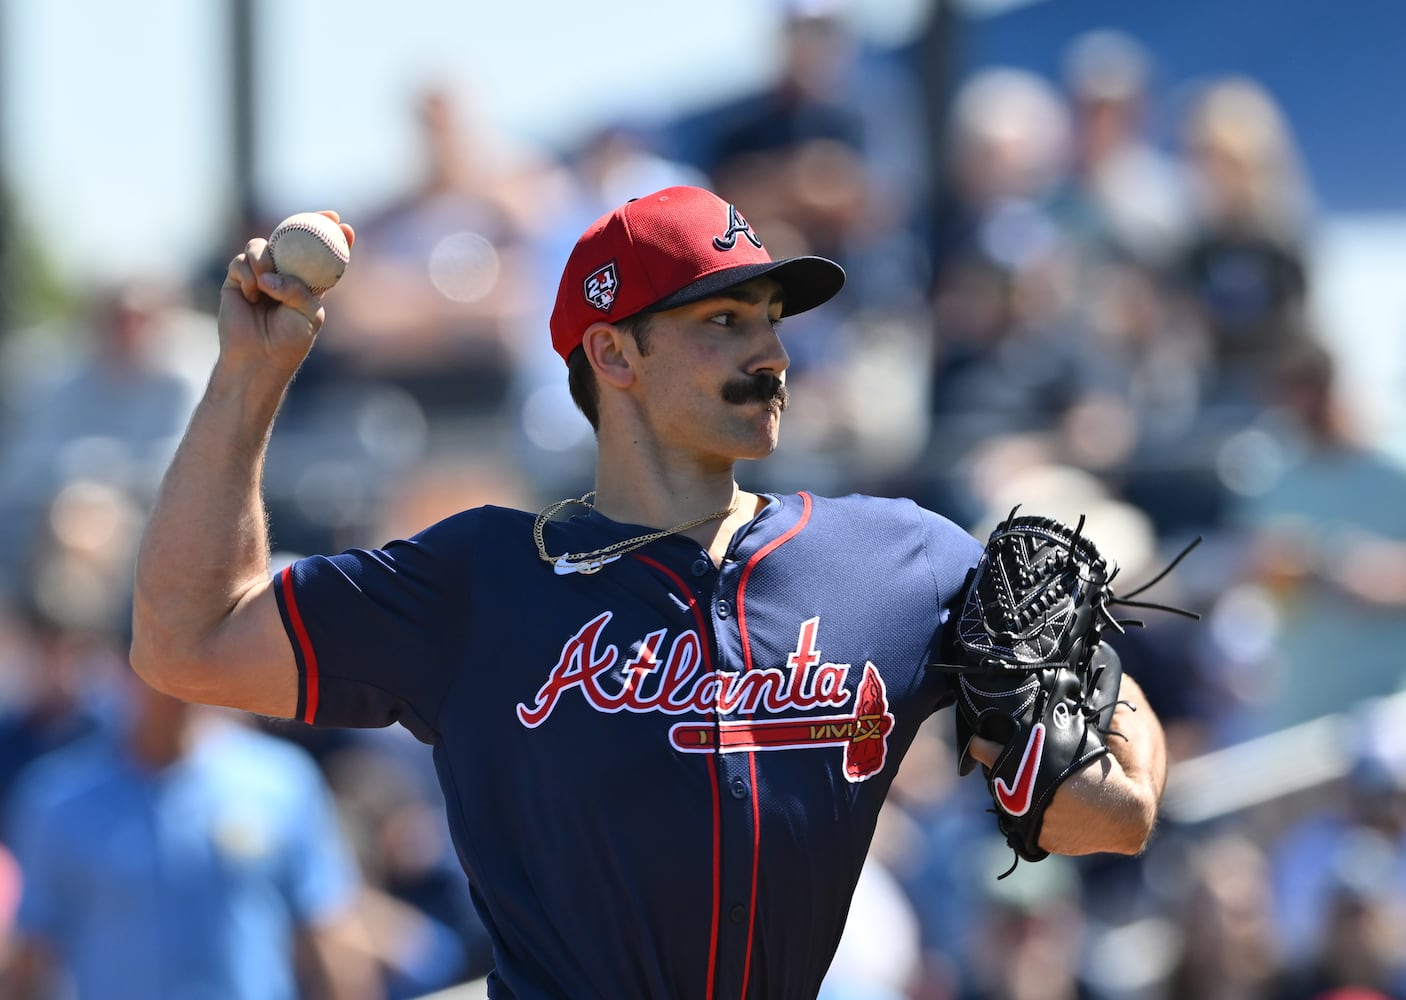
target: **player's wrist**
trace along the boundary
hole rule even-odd
[[[297,369],[296,365],[286,370],[281,366],[239,357],[221,354],[214,365],[206,391],[207,398],[217,403],[234,406],[252,418],[272,420]]]

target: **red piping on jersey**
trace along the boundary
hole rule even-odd
[[[799,495],[803,503],[803,509],[797,523],[777,538],[760,549],[750,558],[741,573],[735,602],[745,671],[752,670],[752,653],[746,624],[745,603],[745,590],[752,572],[762,559],[797,535],[807,525],[812,509],[812,497],[802,491]],[[746,997],[750,972],[757,907],[757,898],[760,846],[760,811],[755,752],[748,751],[753,819],[753,857],[747,940],[741,991],[739,996]]]
[[[708,770],[712,800],[713,818],[712,831],[713,837],[712,860],[713,865],[712,908],[713,912],[710,935],[706,1000],[713,1000],[715,988],[715,973],[717,957],[721,901],[721,818],[720,787],[716,766],[708,760]]]
[[[712,800],[712,859],[713,869],[712,892],[712,913],[708,960],[708,972],[705,996],[707,1000],[713,1000],[714,994],[721,904],[721,799],[717,768],[709,757],[704,757],[709,775]],[[679,576],[666,566],[643,554],[635,553],[633,557],[660,572],[671,580],[685,598],[688,606],[693,615],[700,640],[708,634],[701,609],[690,589]],[[713,668],[711,644],[699,641],[705,670],[711,672]]]
[[[760,813],[756,761],[756,752],[747,752],[751,787],[753,822],[753,856],[747,939],[742,984],[739,997],[745,999],[749,982],[757,906],[757,894],[760,848]]]
[[[812,507],[812,498],[808,493],[802,492],[798,493],[803,503],[803,510],[796,524],[771,542],[764,546],[753,555],[744,568],[740,576],[736,600],[736,605],[744,662],[744,670],[748,671],[752,670],[752,655],[746,625],[746,618],[744,598],[745,590],[751,574],[756,565],[774,550],[787,542],[802,530],[808,522]]]
[[[319,692],[319,672],[316,655],[310,638],[304,625],[294,594],[291,577],[291,567],[286,567],[280,575],[283,594],[289,618],[304,659],[304,678],[305,700],[302,721],[310,725],[314,722],[318,706]]]

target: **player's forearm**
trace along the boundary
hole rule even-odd
[[[182,675],[201,669],[202,650],[252,587],[267,580],[269,549],[261,482],[267,439],[287,382],[271,373],[246,374],[217,367],[162,483],[139,550],[135,579],[132,666],[152,685],[178,695],[193,679]]]
[[[1128,704],[1119,705],[1111,726],[1119,735],[1108,736],[1110,754],[1083,768],[1060,787],[1046,813],[1040,837],[1041,847],[1054,853],[1077,855],[1101,852],[1135,854],[1143,850],[1154,829],[1167,771],[1165,740],[1160,722],[1147,702],[1139,685],[1124,673],[1119,697]]]

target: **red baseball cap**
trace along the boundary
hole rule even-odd
[[[550,321],[553,348],[565,359],[582,343],[585,331],[595,322],[616,322],[642,312],[660,311],[695,302],[763,274],[777,281],[784,291],[783,317],[815,308],[835,295],[844,283],[845,273],[837,263],[819,256],[800,256],[774,261],[738,209],[707,190],[677,185],[631,201],[596,220],[577,241],[564,270]]]

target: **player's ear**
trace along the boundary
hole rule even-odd
[[[633,338],[624,331],[609,323],[599,322],[591,325],[585,332],[582,343],[583,349],[599,379],[603,382],[618,388],[628,387],[634,380],[635,374],[625,348],[626,342],[633,344]]]

